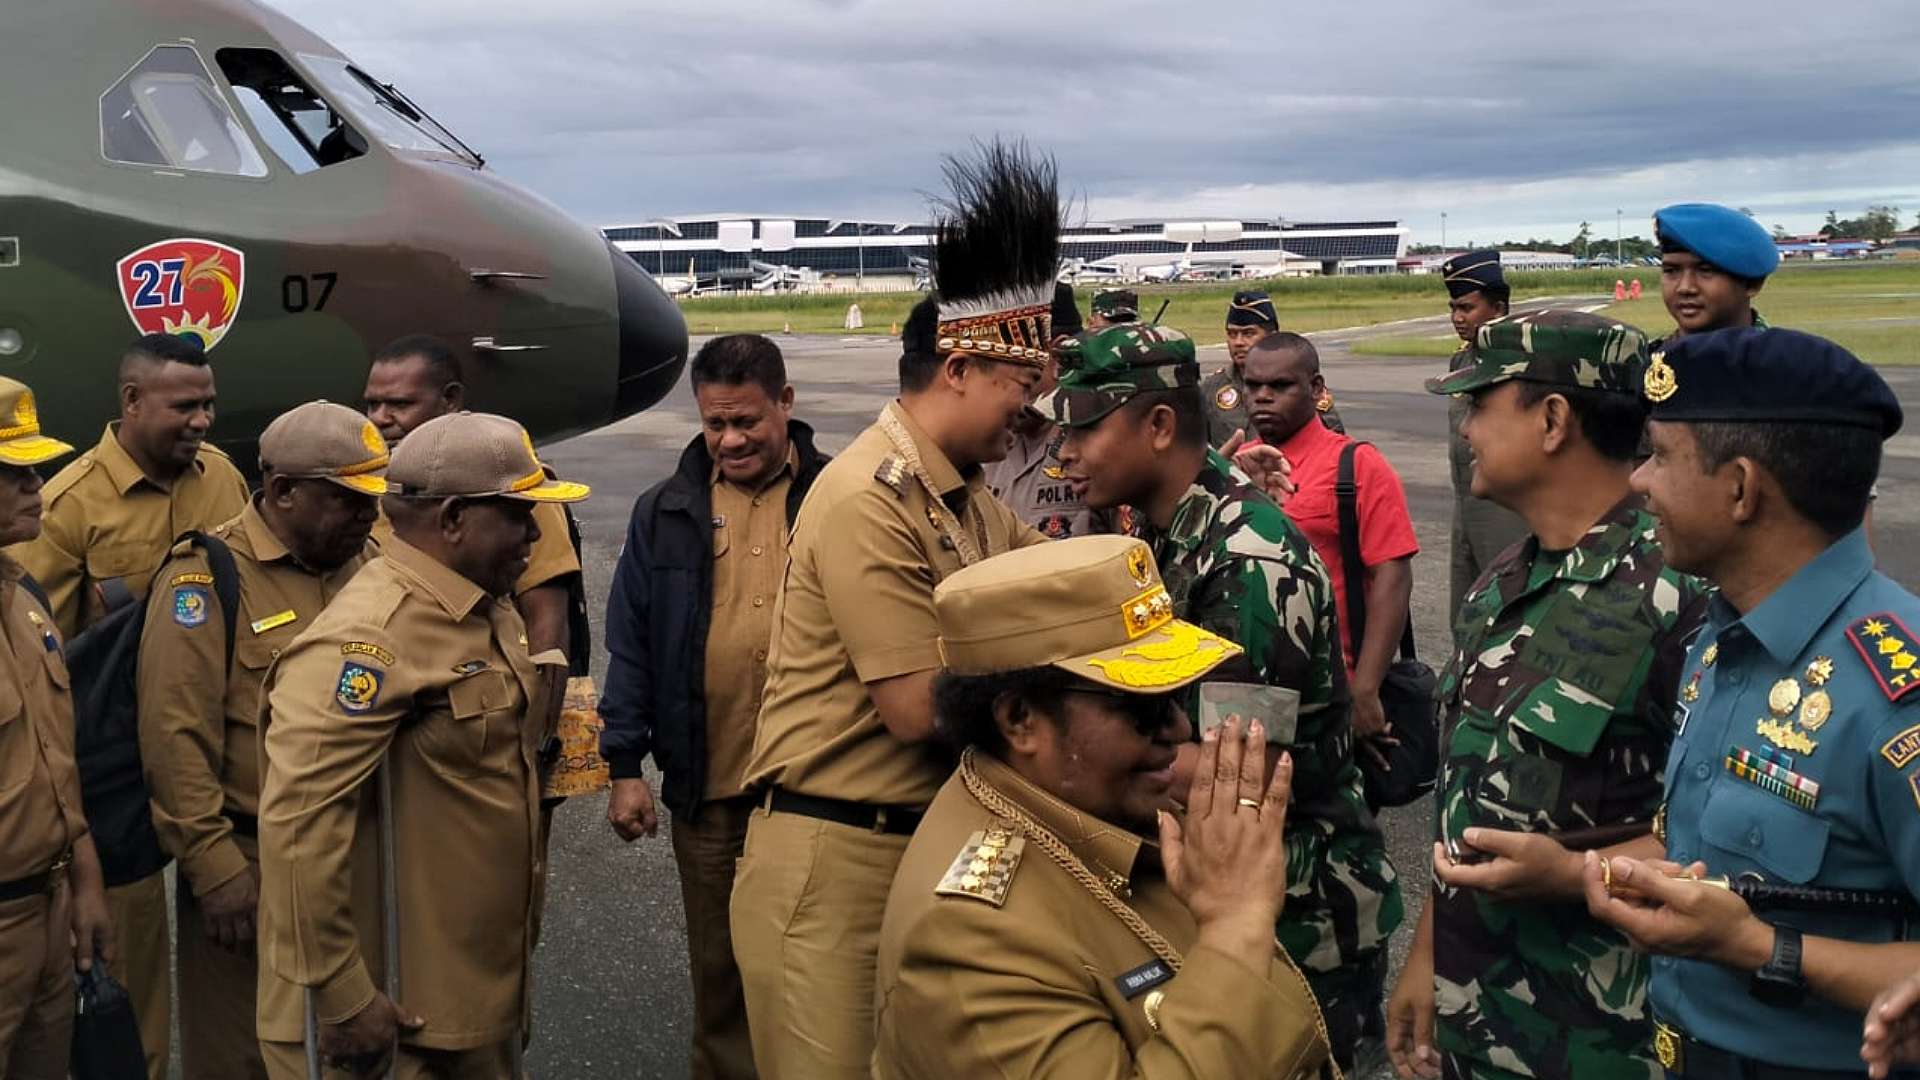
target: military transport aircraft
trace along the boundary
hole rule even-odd
[[[250,0],[7,0],[0,46],[0,373],[31,384],[50,431],[86,446],[117,409],[114,376],[119,354],[137,334],[158,331],[190,335],[208,347],[217,375],[221,416],[212,434],[249,467],[256,435],[277,412],[313,397],[358,404],[369,353],[403,333],[434,333],[461,351],[472,407],[511,413],[541,440],[598,427],[653,405],[674,386],[688,355],[685,324],[674,302],[627,256],[549,203],[499,177],[475,152],[404,95],[283,15]]]

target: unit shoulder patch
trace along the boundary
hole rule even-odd
[[[376,705],[384,676],[382,672],[348,660],[343,666],[337,684],[335,696],[337,702],[346,713],[357,714],[368,712]]]
[[[973,832],[946,874],[935,888],[935,894],[973,898],[999,908],[1003,905],[1024,850],[1025,840],[1002,826]]]
[[[208,618],[209,594],[206,588],[195,585],[181,585],[174,589],[172,600],[172,617],[177,624],[191,630],[205,624]]]
[[[1894,769],[1904,770],[1917,759],[1920,759],[1920,724],[1916,724],[1901,731],[1888,740],[1880,749],[1880,754]]]
[[[909,471],[907,463],[896,454],[890,454],[881,460],[874,473],[874,478],[899,494],[904,494]]]
[[[395,655],[387,649],[371,643],[359,641],[350,641],[342,644],[340,648],[342,656],[367,656],[386,666],[392,666],[396,660]]]
[[[1845,635],[1872,674],[1889,701],[1900,701],[1920,684],[1920,644],[1911,630],[1896,616],[1889,612],[1882,612],[1861,619],[1849,626]]]

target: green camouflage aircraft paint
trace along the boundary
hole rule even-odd
[[[114,374],[120,353],[139,333],[162,331],[193,335],[209,348],[222,412],[212,434],[241,463],[252,464],[254,439],[273,415],[314,397],[358,404],[370,353],[403,333],[434,333],[460,352],[472,408],[510,413],[543,441],[605,425],[653,405],[674,387],[688,356],[685,321],[662,289],[595,230],[504,179],[418,107],[293,21],[251,0],[64,0],[11,6],[0,44],[0,337],[0,373],[32,385],[50,430],[86,443],[117,410]]]

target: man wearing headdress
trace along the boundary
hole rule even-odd
[[[1119,515],[1089,510],[1079,489],[1062,473],[1058,453],[1064,434],[1053,419],[1047,398],[1057,386],[1061,367],[1077,357],[1081,322],[1071,286],[1061,283],[1056,287],[1052,307],[1052,343],[1034,403],[1029,404],[1015,424],[1007,456],[986,468],[987,484],[995,496],[1005,502],[1018,517],[1053,540],[1119,531],[1115,519]]]
[[[777,604],[765,699],[745,777],[755,799],[731,904],[733,941],[744,988],[756,1068],[766,1080],[866,1078],[873,1044],[875,964],[880,926],[894,871],[926,806],[951,772],[952,760],[933,745],[932,684],[942,665],[933,602],[934,586],[963,567],[1008,550],[1047,541],[989,493],[982,466],[1005,456],[1012,427],[1034,395],[1047,360],[1060,224],[1056,173],[1051,161],[997,141],[945,166],[952,193],[937,215],[933,293],[912,310],[903,333],[899,397],[820,474],[792,526],[787,574]]]

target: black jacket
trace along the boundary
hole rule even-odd
[[[704,797],[707,763],[704,663],[711,612],[713,531],[710,492],[713,463],[702,437],[696,437],[683,453],[676,473],[643,493],[635,503],[624,548],[616,565],[608,603],[605,632],[610,661],[598,708],[604,724],[600,747],[615,779],[642,776],[641,761],[651,752],[665,779],[661,798],[673,815],[691,818]],[[798,421],[788,421],[789,437],[797,453],[797,472],[785,502],[789,528],[809,488],[828,459],[814,448],[812,428]]]

